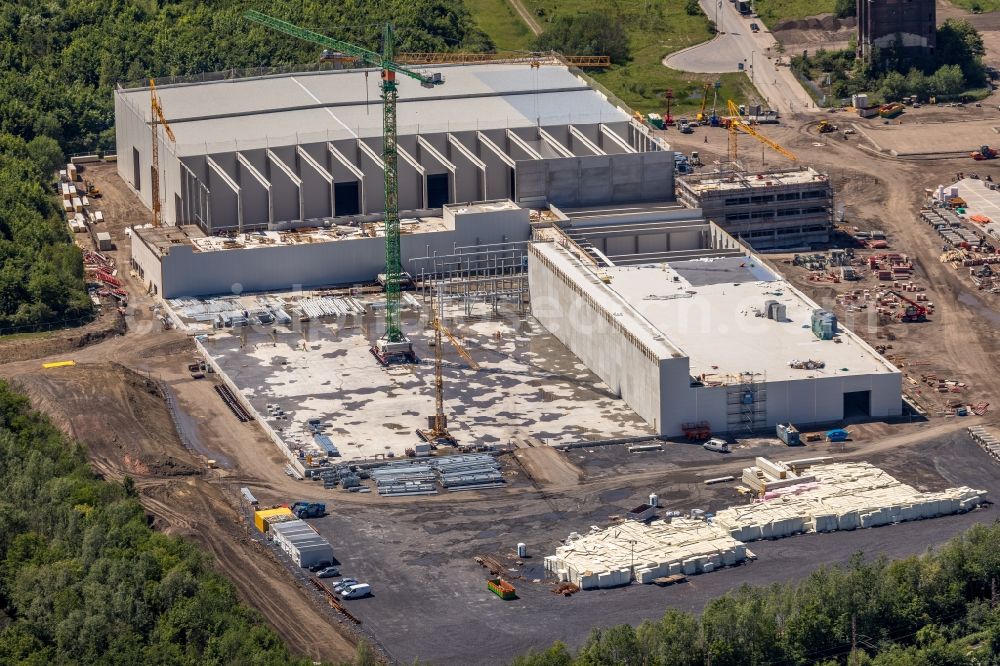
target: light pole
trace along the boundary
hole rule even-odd
[[[631,553],[630,578],[630,582],[635,579],[634,564],[634,547],[637,542],[636,540],[630,540]]]

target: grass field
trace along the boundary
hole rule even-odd
[[[699,105],[704,84],[714,82],[716,76],[685,73],[663,67],[662,60],[669,53],[710,39],[712,35],[708,20],[704,15],[690,16],[684,10],[684,3],[677,0],[650,0],[608,3],[603,0],[523,0],[524,4],[544,28],[558,13],[619,12],[629,32],[632,60],[626,65],[613,67],[607,71],[589,72],[595,79],[632,108],[641,112],[662,111],[664,107],[663,93],[667,89],[674,89],[678,112],[688,112]],[[499,48],[519,48],[508,43],[525,38],[529,44],[532,35],[510,8],[507,0],[466,0],[478,23],[493,39]],[[723,85],[719,97],[743,101],[752,96],[752,88],[744,74],[726,74],[721,77]],[[514,26],[512,22],[523,28],[523,36]]]
[[[833,12],[835,7],[835,0],[754,0],[753,6],[761,20],[770,27],[784,20],[797,19]]]
[[[498,50],[530,50],[533,39],[532,33],[512,8],[508,0],[464,0],[472,15],[477,25],[492,38]]]

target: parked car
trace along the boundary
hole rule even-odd
[[[346,599],[354,599],[368,596],[371,592],[371,588],[369,584],[365,583],[358,583],[342,590],[340,593],[341,598]]]
[[[319,578],[326,578],[335,577],[340,575],[339,567],[334,566],[330,566],[320,570],[321,571],[316,572],[316,576]]]
[[[315,564],[309,567],[309,571],[315,573],[326,568],[333,566],[333,562],[329,561],[324,561]]]
[[[351,586],[359,583],[360,582],[353,578],[345,578],[333,586],[332,589],[335,593],[339,593],[345,589],[349,588]]]
[[[750,22],[750,28],[752,32],[756,33],[760,30],[759,26],[756,22],[752,22],[751,24]]]

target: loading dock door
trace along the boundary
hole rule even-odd
[[[449,173],[443,174],[429,174],[426,176],[427,180],[427,208],[441,208],[445,204],[449,203]]]
[[[871,414],[871,390],[864,391],[846,392],[843,395],[843,411],[844,419],[863,417],[869,417]]]
[[[137,191],[141,190],[141,177],[139,153],[137,148],[133,147],[133,185]]]
[[[351,215],[355,215],[360,213],[360,191],[358,181],[349,181],[347,182],[338,182],[334,183],[335,217]]]

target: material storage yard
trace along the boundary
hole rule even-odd
[[[716,232],[672,201],[638,205],[606,202],[530,221],[562,224],[571,231],[536,254],[571,252],[579,261],[616,263],[587,272],[591,293],[627,292],[646,325],[651,321],[669,337],[684,306],[717,291],[720,310],[748,310],[802,291],[784,312],[796,325],[781,349],[765,334],[741,338],[712,320],[704,330],[673,332],[697,362],[690,372],[704,383],[762,357],[780,366],[771,377],[820,374],[812,349],[829,349],[829,374],[844,373],[850,358],[878,370],[896,368],[909,404],[885,416],[853,413],[826,423],[798,423],[805,446],[790,449],[776,439],[773,426],[730,429],[731,454],[716,453],[682,437],[653,439],[660,426],[639,416],[623,384],[600,379],[611,370],[575,353],[533,313],[524,284],[493,299],[462,302],[454,285],[474,278],[470,269],[449,284],[443,320],[455,343],[434,328],[429,291],[404,294],[401,322],[419,363],[380,366],[369,348],[383,328],[382,299],[375,281],[314,291],[276,291],[161,302],[129,261],[130,225],[146,223],[148,214],[110,164],[83,169],[104,193],[103,211],[117,278],[129,296],[124,334],[25,350],[24,341],[0,341],[0,376],[12,379],[87,449],[95,468],[110,479],[132,475],[145,506],[162,529],[190,536],[209,549],[250,601],[297,651],[318,659],[344,659],[360,637],[371,641],[389,662],[497,663],[558,638],[579,647],[592,627],[657,618],[669,606],[691,611],[738,585],[795,580],[820,565],[846,562],[854,552],[899,557],[919,553],[978,523],[996,520],[990,501],[1000,496],[1000,464],[996,460],[1000,302],[970,278],[969,255],[942,257],[942,252],[975,252],[962,234],[988,225],[967,218],[993,211],[966,191],[967,217],[957,221],[928,197],[940,184],[995,194],[981,183],[1000,177],[999,162],[970,159],[1000,122],[995,100],[979,108],[907,110],[902,126],[851,120],[866,131],[846,138],[819,136],[814,118],[788,119],[766,131],[818,172],[829,174],[836,213],[829,245],[752,255],[761,266],[741,266],[751,255],[736,247],[722,247],[724,257],[668,257],[711,249],[675,239],[639,257],[640,240],[618,252],[594,218],[662,238],[650,222],[710,236]],[[633,584],[576,592],[569,586],[602,574],[586,564],[560,582],[561,564],[545,559],[618,530],[606,584],[657,579],[693,574],[668,586]],[[761,462],[824,458],[763,504],[749,504]],[[243,487],[264,507],[305,501],[325,503],[325,515],[294,521],[267,536],[255,523]],[[671,129],[654,137],[688,153],[698,150],[709,171],[724,159],[726,132],[705,126],[688,136]],[[319,579],[297,564],[327,556],[326,543],[343,575],[371,585],[370,597],[340,602],[329,592],[339,578]],[[482,448],[480,459],[423,454],[473,454],[442,446],[433,451],[415,432],[434,425],[438,351],[447,428],[460,447]],[[804,329],[813,303],[833,313],[852,332],[836,343]],[[643,528],[625,518],[652,495],[659,500],[653,516],[675,520]],[[664,556],[621,545],[641,538],[653,530]],[[718,557],[684,568],[707,541]],[[848,428],[848,442],[827,442],[821,434],[835,427]],[[299,480],[296,465],[309,471],[326,462],[324,475]],[[467,636],[491,636],[488,654]],[[626,319],[622,306],[607,310],[608,322]],[[690,551],[671,568],[678,540]],[[486,587],[497,576],[516,590],[496,589]],[[724,368],[711,353],[725,339]],[[98,241],[79,233],[79,244],[92,251]],[[751,178],[757,151],[744,148]],[[752,304],[737,303],[739,289],[752,292]],[[684,279],[693,293],[671,299]],[[561,154],[549,136],[543,155]],[[70,361],[76,364],[40,369],[40,363]],[[602,337],[596,346],[609,348],[620,340]],[[980,183],[955,177],[974,170]],[[751,339],[759,352],[740,354]],[[780,282],[786,294],[768,294]]]

